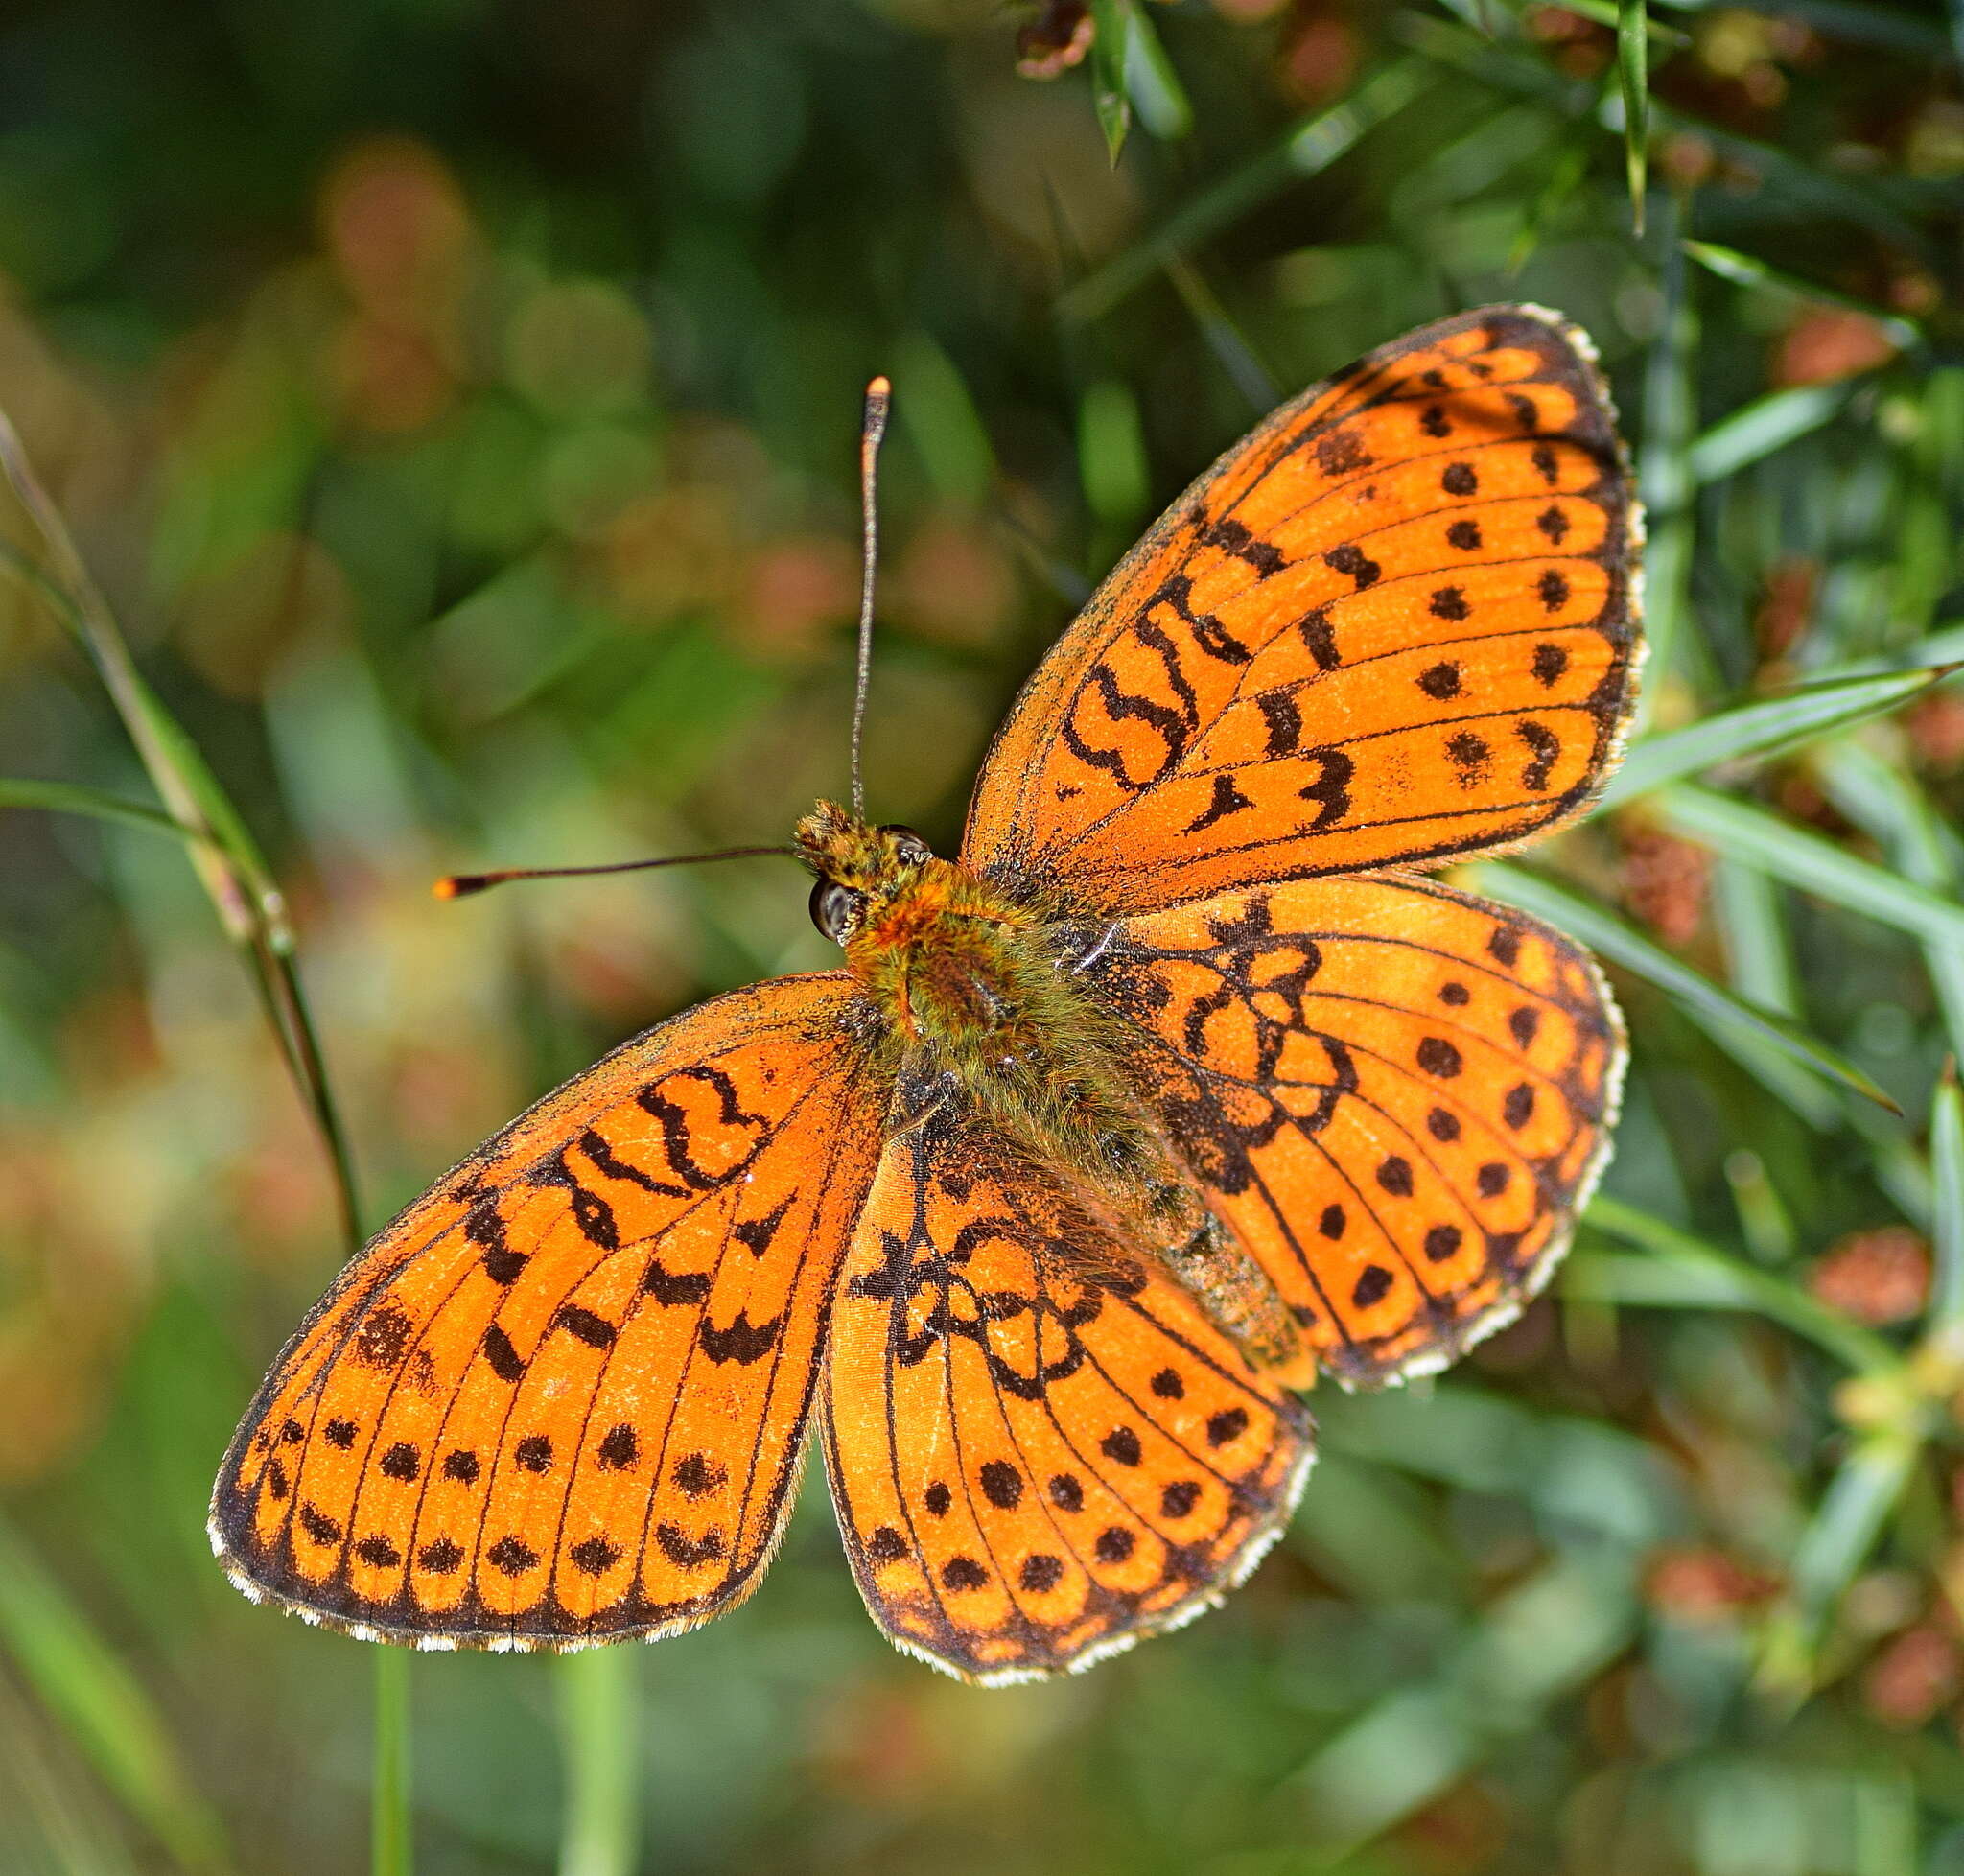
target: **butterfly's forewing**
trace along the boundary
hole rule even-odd
[[[1448,319],[1399,340],[1281,409],[1196,482],[1117,569],[1040,668],[1002,729],[975,791],[963,856],[997,879],[1044,882],[1097,909],[1144,910],[1258,881],[1431,862],[1516,843],[1574,816],[1611,765],[1633,692],[1637,633],[1632,592],[1636,524],[1610,406],[1579,335],[1538,308],[1496,307]]]
[[[1178,1286],[1130,1255],[1037,1168],[1012,1161],[949,1103],[892,1139],[849,1257],[825,1363],[823,1426],[835,1507],[859,1585],[873,1617],[898,1645],[970,1680],[1001,1682],[1079,1666],[1197,1613],[1246,1575],[1289,1516],[1311,1456],[1308,1418],[1289,1394],[1257,1376]]]
[[[1374,1383],[1444,1366],[1480,1335],[1508,1322],[1551,1272],[1607,1152],[1625,1056],[1619,1018],[1587,953],[1541,923],[1412,875],[1250,888],[1123,922],[1082,974],[1128,1021],[1173,1137],[1218,1213],[1270,1274],[1327,1369],[1348,1382]]]
[[[212,1506],[212,1539],[239,1586],[336,1625],[426,1645],[551,1646],[690,1628],[743,1598],[769,1559],[788,1507],[837,1271],[875,1166],[881,1104],[856,1034],[857,992],[838,973],[769,982],[710,1002],[629,1044],[529,1111],[369,1243],[309,1318],[269,1374],[224,1461]]]

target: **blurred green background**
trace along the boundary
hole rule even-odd
[[[1552,912],[1608,957],[1637,1041],[1618,1159],[1555,1293],[1447,1378],[1371,1398],[1318,1395],[1326,1452],[1291,1536],[1223,1612],[1065,1684],[976,1693],[892,1653],[859,1610],[815,1475],[761,1593],[700,1634],[583,1657],[414,1659],[408,1806],[424,1872],[845,1871],[1893,1876],[1964,1873],[1964,1124],[1943,1063],[1964,1045],[1964,693],[1913,673],[1964,657],[1961,7],[1818,0],[1621,8],[1512,0],[1100,0],[1090,59],[1079,9],[966,0],[18,0],[0,22],[0,404],[96,575],[149,693],[62,625],[74,580],[12,495],[0,535],[0,1868],[14,1872],[342,1872],[368,1860],[377,1652],[246,1606],[213,1568],[200,1527],[212,1471],[259,1373],[342,1255],[329,1161],[285,1065],[277,912],[211,898],[255,877],[240,830],[197,853],[143,814],[235,811],[281,884],[370,1227],[548,1085],[701,994],[826,959],[791,871],[767,861],[433,903],[434,874],[767,840],[845,778],[859,390],[877,369],[898,384],[869,753],[872,809],[950,846],[986,736],[1045,643],[1155,510],[1272,402],[1412,324],[1495,297],[1553,303],[1597,337],[1653,505],[1647,734],[1610,808],[1530,859],[1466,877]],[[1645,231],[1632,232],[1629,146],[1648,152]]]

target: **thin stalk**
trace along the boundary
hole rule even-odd
[[[384,1645],[376,1649],[374,1683],[375,1701],[371,1797],[371,1876],[413,1876],[413,1849],[411,1812],[412,1770],[410,1747],[410,1654],[403,1650]]]
[[[638,1745],[636,1674],[641,1658],[630,1647],[611,1647],[578,1652],[555,1662],[562,1760],[566,1785],[557,1876],[634,1876],[641,1830],[636,1771]]]

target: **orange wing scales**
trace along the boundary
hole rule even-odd
[[[555,1646],[692,1627],[745,1595],[776,1543],[795,1478],[838,1267],[874,1167],[879,1106],[855,1035],[862,1005],[841,974],[780,981],[716,1000],[638,1040],[534,1108],[384,1231],[349,1268],[276,1365],[222,1466],[211,1518],[215,1545],[241,1586],[356,1631],[439,1646]]]
[[[1552,1271],[1605,1157],[1625,1056],[1619,1017],[1587,953],[1536,921],[1415,877],[1300,881],[1237,893],[1123,922],[1085,974],[1134,1025],[1175,1137],[1216,1211],[1271,1277],[1328,1369],[1348,1383],[1373,1383],[1437,1369],[1513,1316]]]
[[[1578,335],[1532,308],[1493,308],[1423,329],[1284,408],[1198,481],[1118,569],[1036,675],[1001,733],[971,809],[964,854],[996,879],[1036,883],[1101,910],[1140,911],[1262,880],[1351,873],[1510,846],[1574,817],[1609,771],[1632,697],[1638,645],[1632,575],[1638,523],[1607,399]]]
[[[1311,1455],[1308,1417],[1289,1394],[1257,1376],[1177,1285],[1111,1244],[1059,1188],[944,1108],[890,1144],[849,1258],[826,1363],[824,1432],[834,1504],[858,1583],[874,1619],[899,1646],[968,1679],[994,1684],[1076,1668],[1197,1614],[1251,1570],[1294,1509]]]

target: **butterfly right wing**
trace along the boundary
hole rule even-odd
[[[768,1563],[789,1505],[839,1265],[876,1164],[883,1097],[860,1039],[865,1009],[849,976],[830,973],[763,983],[704,1004],[630,1043],[530,1110],[386,1228],[353,1260],[275,1364],[223,1461],[209,1525],[220,1559],[241,1590],[362,1635],[428,1646],[555,1647],[690,1629],[743,1598]]]
[[[1395,340],[1277,410],[1194,483],[1114,571],[1043,660],[1001,728],[977,782],[962,853],[966,863],[1004,883],[1024,883],[1106,913],[1146,911],[1264,881],[1426,864],[1513,847],[1583,811],[1617,760],[1640,660],[1636,565],[1640,527],[1608,397],[1583,335],[1542,308],[1498,305],[1438,322]]]
[[[1322,1366],[1347,1384],[1372,1385],[1438,1369],[1515,1315],[1556,1265],[1607,1155],[1625,1055],[1621,1019],[1588,953],[1539,921],[1416,875],[1298,881],[1230,892],[1088,931],[1082,981],[1128,1023],[1170,1133],[1215,1212],[1267,1273]]]

